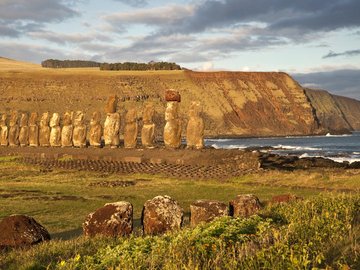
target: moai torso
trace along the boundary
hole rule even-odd
[[[18,117],[18,113],[14,111],[14,112],[11,113],[11,116],[9,124],[9,133],[8,138],[10,147],[11,146],[18,146],[19,144],[19,132]]]
[[[1,116],[0,129],[0,142],[1,146],[7,146],[8,144],[8,132],[9,132],[7,124],[7,116],[8,115],[4,114]]]
[[[84,123],[84,116],[83,112],[79,111],[78,110],[75,114],[74,119],[73,142],[73,145],[76,147],[86,147],[86,126]]]
[[[73,146],[73,140],[72,142],[73,134],[72,116],[70,112],[65,112],[63,116],[63,126],[61,132],[61,146],[64,147],[69,147]]]
[[[34,112],[32,113],[31,113],[29,121],[29,145],[35,147],[37,147],[39,144],[39,128],[37,124],[38,113]]]
[[[107,116],[104,125],[104,137],[105,145],[108,146],[114,147],[118,147],[120,142],[119,136],[120,124],[120,114],[118,113],[107,113]]]
[[[141,132],[141,136],[142,146],[147,148],[151,148],[154,147],[155,131],[155,125],[153,121],[154,113],[154,107],[149,104],[145,106],[143,114],[143,126]]]
[[[129,109],[126,115],[125,119],[124,138],[124,147],[127,148],[135,148],[137,143],[138,126],[137,121],[137,114],[136,110],[134,108],[130,109]]]
[[[24,147],[29,145],[29,133],[28,118],[28,114],[26,113],[22,113],[20,120],[20,125],[19,140],[20,146]]]
[[[40,120],[39,131],[39,142],[40,146],[42,146],[46,147],[50,146],[50,135],[49,116],[49,112],[44,112],[46,113],[43,113]]]
[[[100,147],[101,146],[102,128],[101,123],[100,125],[101,117],[101,113],[99,112],[94,112],[91,119],[90,123],[89,140],[90,146],[96,147]]]
[[[50,133],[50,145],[53,147],[60,147],[61,145],[61,136],[60,119],[60,115],[57,113],[53,113],[53,114],[50,121],[51,132]]]
[[[202,149],[204,146],[204,122],[201,116],[200,115],[201,111],[201,107],[199,103],[197,102],[193,102],[190,108],[189,113],[189,120],[187,126],[186,137],[187,143],[187,147],[190,148]]]
[[[167,106],[165,113],[165,119],[166,123],[164,129],[164,136],[163,134],[165,146],[171,148],[179,148],[181,144],[181,130],[182,128],[181,121],[178,116],[178,103],[176,102],[169,102],[168,101]]]

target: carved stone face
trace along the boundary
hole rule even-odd
[[[59,126],[60,121],[60,117],[59,113],[53,113],[53,114],[50,121],[50,126],[53,127]]]
[[[49,112],[44,112],[46,113],[43,113],[41,117],[40,124],[42,126],[48,126],[49,124]]]
[[[189,116],[190,118],[195,117],[199,117],[202,110],[202,108],[200,102],[198,102],[194,101],[194,103],[193,101],[190,107],[189,114]]]
[[[69,112],[65,112],[63,115],[63,126],[68,126],[72,124],[72,120],[71,113]]]
[[[101,113],[97,111],[96,111],[92,114],[92,118],[90,124],[92,125],[96,125],[100,123],[101,119]]]
[[[22,113],[20,120],[20,127],[24,127],[28,125],[28,114],[26,113]]]
[[[74,118],[74,126],[78,126],[83,125],[84,119],[84,115],[82,111],[77,111],[76,113],[75,111]]]
[[[110,96],[108,100],[107,104],[105,108],[105,111],[108,113],[115,113],[117,108],[118,98],[116,95],[114,96]]]
[[[5,114],[4,113],[1,117],[0,124],[2,126],[6,126],[7,122],[6,124],[7,120],[7,115]]]
[[[17,124],[18,118],[18,113],[17,111],[13,111],[11,114],[10,121],[10,126],[15,126]]]
[[[37,117],[38,119],[38,114],[36,112],[32,112],[30,116],[29,123],[29,125],[36,125]]]
[[[165,111],[165,120],[168,121],[178,118],[177,107],[177,103],[175,102],[168,102],[167,105],[167,107]]]
[[[125,117],[125,122],[127,123],[131,123],[136,121],[137,117],[137,113],[135,109],[133,108],[132,108],[128,110]]]
[[[153,105],[149,104],[147,104],[144,109],[143,116],[143,122],[147,124],[149,124],[153,122],[153,119],[155,111]]]

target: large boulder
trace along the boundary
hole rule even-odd
[[[241,195],[237,195],[236,198],[229,203],[230,209],[230,215],[234,217],[248,217],[255,214],[261,209],[261,205],[259,200],[255,195],[251,194],[245,194]]]
[[[167,231],[180,229],[182,224],[183,218],[183,210],[177,201],[166,195],[164,196],[157,196],[152,199],[145,202],[142,213],[141,221],[142,221],[144,233],[154,235],[164,233]]]
[[[131,203],[123,201],[118,202],[109,203],[98,209],[95,212],[88,215],[83,225],[83,229],[84,235],[92,237],[99,234],[102,235],[113,237],[125,236],[131,234],[133,229],[133,207]]]
[[[218,217],[228,216],[229,212],[228,209],[228,205],[222,202],[211,200],[197,200],[197,201],[191,204],[190,207],[190,211],[191,215],[190,222],[191,226],[195,226],[202,222],[209,222]]]
[[[25,215],[12,215],[5,218],[0,222],[0,249],[12,247],[24,247],[32,245],[39,243],[43,241],[50,240],[50,235],[48,231],[33,218]]]

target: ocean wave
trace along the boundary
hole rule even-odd
[[[348,162],[351,164],[351,163],[356,162],[360,162],[360,157],[331,157],[323,155],[313,155],[306,153],[303,154],[298,157],[301,158],[310,158],[308,157],[321,158],[319,157],[329,159],[339,163]]]
[[[346,137],[353,136],[351,134],[347,134],[333,135],[329,133],[328,133],[324,136],[327,137]]]
[[[302,151],[300,150],[307,151],[317,151],[322,150],[321,148],[309,147],[297,146],[283,145],[279,144],[275,146],[272,147],[276,149],[293,150],[297,150]]]
[[[215,148],[216,149],[244,149],[248,147],[244,145],[232,145],[212,144],[211,146]]]

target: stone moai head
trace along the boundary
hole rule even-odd
[[[80,126],[84,124],[84,113],[82,111],[78,111],[74,113],[74,126]]]
[[[72,114],[69,112],[65,112],[63,115],[63,126],[68,126],[72,124]]]
[[[35,126],[37,121],[38,115],[38,113],[36,112],[32,112],[29,119],[29,125]]]
[[[40,122],[40,126],[49,126],[49,112],[44,112],[41,117]]]
[[[22,113],[20,119],[20,124],[19,122],[20,127],[23,127],[28,126],[28,122],[29,118],[27,113]]]
[[[189,117],[192,118],[200,117],[200,113],[202,112],[202,108],[200,102],[194,101],[193,101],[190,107],[189,112]]]
[[[108,113],[115,113],[117,108],[118,100],[118,99],[117,95],[114,95],[109,97],[105,108],[105,112]]]
[[[165,120],[168,121],[173,120],[178,118],[178,103],[176,102],[168,102],[167,105],[165,112]]]
[[[7,124],[7,114],[2,114],[1,116],[0,125],[2,126],[6,126]]]
[[[91,121],[90,122],[91,125],[95,125],[100,124],[101,118],[101,113],[97,111],[93,112]]]
[[[136,122],[137,118],[137,112],[135,108],[132,108],[128,110],[125,117],[125,122],[127,123],[131,123]]]
[[[53,113],[53,114],[50,120],[50,127],[54,127],[59,126],[60,122],[60,117],[59,113]]]
[[[11,113],[9,125],[12,126],[13,126],[17,125],[18,119],[18,112],[16,111],[12,111]]]
[[[155,113],[154,106],[151,104],[147,104],[144,109],[143,114],[143,123],[146,124],[152,124],[153,122],[153,118]]]

